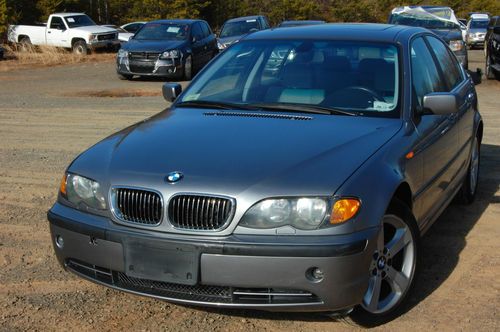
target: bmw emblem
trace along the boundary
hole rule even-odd
[[[175,183],[179,181],[183,178],[183,174],[181,172],[175,171],[170,173],[166,176],[166,181],[169,183]]]

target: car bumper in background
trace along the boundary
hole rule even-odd
[[[183,68],[182,64],[180,60],[167,59],[163,60],[159,59],[154,61],[142,61],[130,60],[127,58],[117,58],[117,73],[124,75],[155,76],[161,77],[174,78],[181,78],[183,74]]]
[[[305,237],[298,237],[294,244],[280,244],[279,237],[254,237],[250,242],[248,236],[234,236],[210,239],[197,237],[182,238],[156,232],[147,232],[113,224],[108,218],[89,215],[57,204],[48,213],[52,240],[57,258],[66,269],[82,277],[106,286],[128,292],[162,299],[174,302],[207,306],[245,308],[284,311],[311,311],[346,310],[360,303],[368,285],[368,271],[378,229],[372,229],[346,236],[328,238],[329,243]],[[311,272],[315,269],[321,269],[322,279],[314,278]]]
[[[120,41],[116,39],[114,40],[109,40],[97,41],[93,41],[89,43],[90,48],[95,49],[105,48],[109,48],[116,47],[120,45]]]

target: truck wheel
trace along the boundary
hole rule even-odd
[[[23,37],[20,41],[20,46],[19,48],[21,52],[29,52],[33,50],[33,46],[29,37]]]
[[[133,77],[133,75],[123,74],[117,73],[118,78],[121,80],[131,80]]]
[[[72,49],[73,53],[79,55],[87,55],[89,52],[88,47],[85,41],[81,40],[74,42]]]

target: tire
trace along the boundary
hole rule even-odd
[[[485,73],[486,78],[489,80],[495,79],[496,78],[496,74],[492,67],[491,66],[491,60],[489,56],[486,56]]]
[[[473,145],[471,151],[471,155],[467,173],[464,179],[462,186],[460,190],[457,194],[456,199],[459,204],[467,205],[472,203],[475,199],[477,191],[478,185],[479,174],[480,164],[480,145],[479,138],[476,136],[473,141]]]
[[[134,75],[124,74],[117,73],[117,77],[121,80],[132,80],[133,76]]]
[[[79,55],[85,55],[89,54],[89,50],[87,45],[85,41],[81,40],[78,40],[73,44],[72,49],[73,53]]]
[[[349,318],[360,326],[373,327],[387,322],[398,316],[402,310],[405,301],[412,290],[418,269],[420,235],[413,214],[405,204],[395,198],[387,210],[382,221],[382,227],[379,233],[377,244],[369,271],[369,285],[361,304],[354,308]]]
[[[192,57],[190,54],[186,59],[184,63],[183,69],[184,73],[183,74],[183,78],[188,81],[192,79],[192,69],[193,71],[192,64]]]
[[[29,52],[33,50],[33,46],[29,37],[24,37],[20,40],[19,44],[19,48],[21,52]]]

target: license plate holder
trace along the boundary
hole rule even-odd
[[[157,241],[128,239],[124,242],[125,270],[126,275],[136,278],[188,285],[196,285],[198,281],[199,267],[199,253],[194,246],[182,244],[165,243],[161,241]]]

